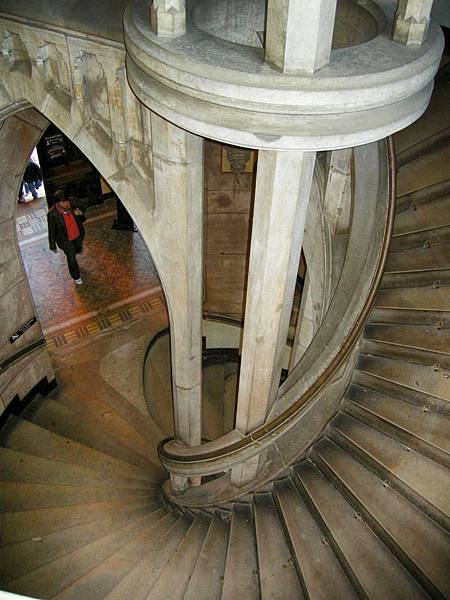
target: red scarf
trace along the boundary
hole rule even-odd
[[[71,211],[65,212],[57,208],[58,212],[63,216],[69,240],[71,241],[79,237],[80,233],[79,228],[74,215]]]

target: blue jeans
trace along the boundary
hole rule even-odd
[[[34,199],[37,199],[38,197],[38,193],[36,189],[35,182],[31,181],[33,182],[24,182],[26,193],[31,192],[32,195]]]

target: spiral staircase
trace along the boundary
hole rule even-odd
[[[95,393],[89,386],[88,365],[77,375],[68,367],[59,372],[59,388],[46,397],[38,396],[21,412],[11,415],[0,433],[1,480],[0,485],[0,589],[36,598],[66,600],[206,600],[389,599],[450,598],[448,518],[450,497],[448,474],[449,459],[450,341],[450,183],[438,165],[448,164],[449,140],[442,129],[429,135],[426,118],[398,136],[398,188],[413,173],[424,173],[425,187],[397,197],[394,232],[385,272],[366,326],[351,381],[335,417],[314,443],[277,478],[229,502],[203,508],[182,508],[166,500],[161,489],[167,475],[160,465],[157,449],[161,434],[149,415],[145,416],[106,382],[98,379]],[[440,83],[448,97],[448,82]]]

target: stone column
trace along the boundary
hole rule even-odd
[[[313,73],[329,62],[330,59],[336,7],[336,0],[269,0],[268,5],[266,37],[266,61],[273,64],[285,73]]]
[[[189,446],[200,445],[201,437],[202,320],[203,200],[203,139],[179,128],[152,113],[152,128],[155,198],[155,218],[159,225],[158,234],[155,243],[169,310],[170,324],[174,408],[176,437]]]
[[[283,351],[286,343],[297,274],[316,153],[261,151],[259,153],[251,244],[240,379],[237,410],[236,427],[245,434],[263,423],[276,397],[281,373]]]
[[[255,199],[252,230],[240,376],[236,418],[236,429],[246,434],[263,424],[277,394],[281,374],[283,353],[286,343],[293,300],[315,161],[315,152],[283,152],[260,150],[258,160]],[[232,478],[235,485],[241,485],[255,476],[259,464],[256,459],[250,463],[233,469]]]
[[[424,41],[426,37],[430,21],[430,15],[433,3],[433,0],[399,0],[398,7],[395,17],[393,35],[394,40],[407,45],[421,45]]]
[[[160,37],[178,37],[184,35],[186,31],[186,13],[185,0],[153,0],[150,9],[151,26],[154,33]]]

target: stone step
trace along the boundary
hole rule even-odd
[[[106,502],[89,503],[52,508],[38,508],[34,510],[29,510],[14,512],[6,512],[0,513],[0,547],[28,540],[43,538],[48,535],[65,529],[69,529],[82,524],[95,521],[139,508],[150,506],[151,501],[147,498],[141,499],[129,499]]]
[[[388,290],[402,288],[421,288],[434,289],[442,287],[450,288],[450,269],[446,268],[437,268],[437,264],[435,269],[429,268],[425,270],[412,270],[408,272],[385,273],[381,283],[380,290]]]
[[[153,444],[148,441],[123,415],[115,411],[109,403],[72,388],[68,389],[65,385],[64,391],[54,397],[59,403],[75,412],[80,418],[85,420],[92,425],[100,429],[118,441],[157,465],[159,464],[156,451]]]
[[[401,151],[396,153],[396,165],[398,170],[400,170],[407,165],[416,161],[428,154],[441,151],[446,152],[446,148],[450,145],[450,129],[448,127],[435,132],[431,135],[405,148]]]
[[[103,599],[108,600],[121,600],[125,599],[144,600],[165,566],[176,551],[178,546],[182,541],[191,524],[191,520],[185,516],[181,518],[171,513],[155,531],[152,541],[148,545],[146,553],[135,566]]]
[[[352,383],[365,388],[376,393],[381,393],[396,400],[400,400],[415,407],[419,407],[422,411],[435,413],[438,415],[444,415],[450,419],[450,405],[446,400],[439,398],[418,390],[414,390],[406,384],[391,381],[379,375],[355,369],[352,378]]]
[[[450,389],[448,373],[439,369],[435,370],[434,366],[425,366],[415,363],[408,363],[402,360],[377,356],[363,355],[359,356],[357,364],[358,369],[369,373],[387,380],[424,393],[448,401],[450,400]]]
[[[448,598],[450,591],[450,582],[448,575],[450,564],[448,552],[449,536],[444,530],[415,506],[387,485],[347,452],[330,441],[324,440],[314,447],[314,462],[340,492],[353,508],[357,512],[411,574],[433,598]]]
[[[374,308],[370,314],[369,323],[385,323],[405,325],[410,325],[429,326],[438,329],[450,329],[450,313],[427,310],[392,309]]]
[[[398,600],[425,600],[428,596],[405,570],[383,543],[330,483],[317,467],[309,463],[302,463],[295,467],[296,483],[325,535],[326,541],[334,551],[359,597],[380,600],[391,598]]]
[[[395,208],[397,214],[410,210],[414,210],[414,207],[418,207],[450,196],[450,178],[449,178],[418,190],[402,195],[397,195]]]
[[[253,519],[251,505],[237,502],[234,506],[232,516],[227,556],[224,574],[223,588],[221,600],[236,600],[236,598],[244,598],[248,600],[259,600],[258,568]]]
[[[153,526],[143,528],[143,532],[117,552],[100,563],[83,576],[54,596],[55,600],[77,600],[81,598],[85,600],[101,600],[123,580],[129,572],[142,558],[147,553],[149,545],[159,534],[162,525],[165,529],[168,515],[164,510],[159,509],[159,518],[155,520]]]
[[[160,469],[150,466],[146,469],[122,461],[46,429],[18,417],[11,416],[6,426],[2,431],[0,437],[0,443],[8,448],[18,450],[28,455],[37,456],[62,463],[74,464],[78,468],[83,467],[92,472],[97,472],[101,479],[109,478],[113,481],[123,482],[127,483],[157,481],[161,478],[157,475]]]
[[[450,469],[450,442],[448,434],[450,422],[450,418],[432,411],[426,406],[419,406],[403,400],[392,395],[387,395],[378,391],[352,383],[347,390],[342,409],[347,413],[414,449],[445,466]]]
[[[365,328],[364,335],[364,339],[379,342],[384,342],[436,353],[450,354],[450,329],[437,328],[436,326],[423,325],[387,324],[369,323]]]
[[[437,147],[428,151],[422,152],[420,156],[413,161],[405,164],[398,170],[397,177],[397,193],[401,195],[415,191],[419,185],[422,187],[428,187],[436,183],[444,181],[448,178],[448,166],[450,163],[450,143],[445,143],[441,147]]]
[[[157,514],[161,509],[153,510],[152,507],[145,506],[140,508],[125,511],[120,514],[103,516],[96,521],[82,524],[46,535],[39,541],[27,540],[8,546],[5,550],[5,556],[0,568],[0,580],[3,585],[8,581],[19,578],[28,573],[98,540],[137,521],[141,522],[151,514]]]
[[[386,435],[348,415],[341,414],[334,420],[329,432],[329,438],[356,457],[379,477],[416,505],[431,518],[442,526],[447,527],[450,523],[446,515],[450,515],[450,483],[448,479],[448,471],[445,467],[422,455],[408,446]]]
[[[18,578],[9,581],[6,586],[7,590],[14,593],[41,598],[48,598],[53,597],[93,569],[103,561],[110,557],[141,535],[145,530],[154,526],[155,516],[152,512],[151,514],[136,520],[98,539],[62,556],[57,559],[29,572]]]
[[[278,509],[279,515],[289,543],[304,593],[309,599],[335,599],[356,600],[358,596],[337,558],[327,541],[315,518],[314,518],[291,478],[274,483],[274,496]]]
[[[97,487],[86,485],[68,485],[18,482],[14,481],[2,481],[0,485],[0,512],[10,512],[32,510],[36,510],[40,508],[52,508],[76,505],[83,505],[102,502],[134,500],[139,499],[151,502],[160,494],[158,489],[149,490],[143,489],[131,490],[127,488],[121,490],[115,486],[109,487]]]
[[[441,285],[437,287],[431,285],[424,287],[413,288],[404,287],[393,289],[380,290],[376,295],[375,304],[375,308],[393,309],[424,310],[450,312],[450,285]]]
[[[393,342],[364,339],[362,346],[362,354],[386,358],[390,358],[410,364],[416,364],[420,366],[432,367],[435,372],[443,372],[446,380],[445,374],[450,368],[450,354],[446,352],[438,352],[426,349],[422,349],[407,345],[407,340],[402,344]],[[398,369],[402,369],[401,364]]]
[[[165,435],[153,420],[149,414],[145,414],[129,401],[113,387],[106,382],[103,378],[99,378],[98,373],[98,366],[89,362],[83,364],[83,377],[81,377],[70,368],[64,371],[64,392],[70,386],[77,397],[78,394],[106,402],[111,410],[112,410],[129,424],[155,451],[159,442]],[[95,396],[93,396],[93,391],[91,385],[91,381],[96,381]]]
[[[304,596],[295,570],[294,561],[284,533],[277,515],[277,511],[271,493],[254,495],[254,510],[260,591],[260,600],[269,600],[279,598],[287,600],[302,600]]]
[[[147,469],[153,464],[144,457],[118,441],[101,429],[92,425],[72,410],[58,402],[48,397],[39,396],[20,413],[21,418],[25,419],[53,432],[58,434],[130,464]]]
[[[210,519],[204,516],[199,516],[192,523],[184,538],[158,578],[147,597],[146,600],[165,600],[169,598],[172,600],[183,600],[184,595],[195,567],[198,558],[206,537],[210,524]]]
[[[450,226],[450,190],[445,195],[424,203],[411,203],[409,208],[400,212],[396,215],[394,226],[394,236],[409,234],[417,232],[429,231],[438,228]]]
[[[223,582],[230,530],[230,525],[216,514],[213,518],[184,596],[182,600],[220,600],[222,592]]]
[[[413,233],[400,235],[393,237],[390,247],[388,259],[388,263],[395,259],[399,254],[399,258],[411,251],[415,250],[418,252],[423,251],[425,256],[436,249],[446,249],[450,241],[450,226],[444,226],[429,230],[421,231]],[[420,256],[417,258],[420,260]]]

